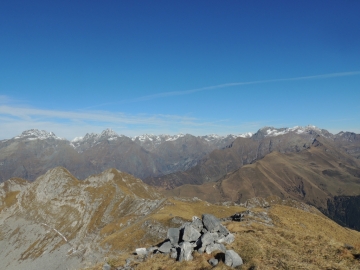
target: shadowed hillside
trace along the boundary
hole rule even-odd
[[[293,198],[313,205],[321,209],[327,209],[327,200],[335,196],[342,195],[356,195],[360,194],[360,177],[359,172],[360,168],[359,161],[346,153],[342,151],[338,151],[329,141],[321,137],[317,137],[310,148],[297,153],[285,153],[273,152],[267,155],[262,159],[252,164],[246,165],[238,170],[228,174],[220,180],[214,183],[206,183],[202,185],[186,185],[170,190],[164,192],[171,196],[184,196],[188,197],[197,196],[210,202],[225,201],[244,202],[253,197],[266,197],[272,195],[276,195],[282,198]]]

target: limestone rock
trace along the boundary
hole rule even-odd
[[[185,226],[183,234],[183,241],[192,242],[196,241],[201,235],[201,233],[194,228],[191,224]]]
[[[199,232],[201,232],[203,228],[203,225],[202,220],[197,217],[193,217],[193,222],[192,220],[191,226]]]
[[[218,260],[214,258],[213,258],[208,261],[210,265],[214,267],[215,266],[218,264]]]
[[[203,247],[205,247],[210,244],[214,242],[214,239],[212,234],[208,232],[204,234],[203,234],[201,238],[202,246]]]
[[[180,235],[180,231],[179,228],[170,228],[167,233],[167,236],[170,241],[172,245],[174,245],[178,244]]]
[[[217,250],[221,251],[225,253],[226,251],[226,249],[224,245],[222,244],[216,243],[213,243],[209,244],[206,248],[206,252],[207,254],[211,254],[213,252]]]
[[[236,237],[232,234],[230,233],[225,237],[223,237],[216,240],[215,242],[219,243],[223,243],[230,244],[233,242],[234,242],[235,238]]]
[[[147,253],[147,252],[146,248],[137,248],[135,251],[137,255],[146,255]]]
[[[189,261],[193,259],[192,253],[193,251],[193,245],[189,242],[183,242],[179,244],[181,249],[179,259],[180,262],[186,260],[184,261]]]
[[[202,217],[203,222],[204,226],[207,230],[211,232],[215,232],[219,230],[221,224],[219,219],[212,215],[208,214],[203,214]]]
[[[243,264],[243,260],[242,259],[235,251],[231,250],[227,250],[225,253],[225,264],[228,266],[235,267],[239,266]]]
[[[165,242],[160,246],[158,250],[162,253],[170,253],[172,246],[170,241],[167,241]]]
[[[226,236],[230,233],[226,227],[221,224],[219,226],[219,231],[218,229],[219,233],[220,234]]]

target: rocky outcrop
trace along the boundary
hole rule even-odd
[[[243,264],[241,257],[234,250],[227,250],[224,244],[230,244],[235,240],[235,236],[228,231],[226,227],[222,225],[220,220],[214,216],[209,214],[203,214],[201,219],[197,217],[193,217],[192,222],[188,222],[184,224],[179,228],[169,228],[167,236],[168,238],[157,247],[141,248],[136,249],[135,254],[145,256],[155,253],[169,254],[171,258],[181,261],[191,261],[193,258],[193,252],[195,251],[201,254],[205,253],[210,254],[216,251],[218,251],[224,254],[224,263],[229,266],[236,267]],[[218,265],[218,259],[213,258],[209,260],[209,264],[213,266]]]

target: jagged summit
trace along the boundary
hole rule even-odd
[[[91,147],[95,145],[101,141],[106,140],[112,141],[125,136],[123,135],[119,135],[114,131],[112,129],[108,128],[101,132],[101,134],[93,133],[88,133],[83,137],[75,137],[69,144],[77,150],[83,147],[81,146],[87,145],[87,147]]]
[[[44,130],[32,129],[24,131],[23,131],[21,135],[14,137],[14,139],[18,139],[39,140],[53,139],[62,140],[66,140],[63,138],[61,138],[57,136],[52,132],[48,132]]]

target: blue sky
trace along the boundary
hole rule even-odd
[[[333,132],[344,130],[360,132],[360,1],[144,1],[14,1],[0,2],[0,139],[12,137],[29,128],[44,129],[70,139],[88,132],[99,132],[108,127],[121,134],[132,136],[147,133],[190,133],[196,135],[253,132],[264,126],[287,127],[312,124]]]

